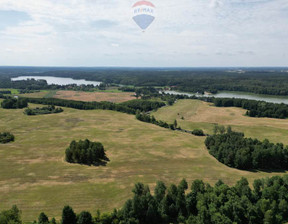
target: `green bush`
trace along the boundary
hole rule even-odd
[[[200,136],[205,136],[205,135],[202,129],[194,129],[192,132],[193,135]]]
[[[2,132],[4,133],[0,133],[0,143],[4,144],[15,140],[15,139],[14,135],[8,132]]]

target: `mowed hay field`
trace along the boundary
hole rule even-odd
[[[69,204],[77,212],[84,210],[90,210],[95,216],[97,209],[110,212],[114,208],[119,208],[132,195],[131,191],[135,183],[139,181],[149,185],[153,190],[156,180],[163,180],[166,184],[177,183],[184,177],[190,184],[193,179],[202,179],[213,185],[219,178],[229,185],[233,184],[243,176],[251,182],[255,179],[275,175],[282,175],[283,173],[249,172],[228,168],[209,155],[204,145],[205,137],[197,137],[189,134],[173,131],[136,120],[134,116],[117,112],[100,110],[84,111],[64,108],[64,112],[59,114],[32,116],[23,115],[23,110],[10,110],[0,109],[0,131],[10,131],[16,136],[16,142],[0,146],[0,210],[7,209],[16,204],[21,209],[24,221],[34,221],[43,210],[49,217],[56,217],[59,221],[63,206]],[[165,120],[174,119],[171,114],[181,112],[186,118],[182,123],[179,119],[181,126],[193,127],[195,121],[196,125],[210,131],[213,122],[226,123],[226,117],[237,116],[239,122],[243,119],[242,110],[233,108],[220,108],[227,112],[223,114],[224,118],[217,114],[219,121],[205,120],[203,113],[196,120],[192,117],[197,115],[199,109],[203,108],[202,112],[212,107],[202,102],[189,100],[190,101],[180,101],[173,106],[161,109],[154,115]],[[64,161],[64,153],[71,140],[86,139],[102,142],[111,161],[104,167],[92,167],[74,164],[69,164]],[[282,123],[287,121],[280,120],[278,129],[276,122],[270,134],[275,135],[275,129],[286,131]],[[237,128],[250,129],[243,120],[243,125],[236,125]],[[263,119],[262,123],[267,122],[272,124],[278,120]],[[207,115],[212,116],[213,112],[207,111]],[[38,106],[30,104],[32,108]],[[281,135],[278,140],[282,140]],[[255,129],[258,127],[256,122]]]
[[[97,102],[103,101],[107,101],[117,103],[119,103],[135,99],[135,98],[131,92],[93,92],[73,91],[57,91],[57,92],[54,96],[54,98],[64,99],[68,100],[85,101],[99,101]]]

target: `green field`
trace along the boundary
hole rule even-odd
[[[0,88],[0,91],[11,91],[11,94],[17,94],[20,92],[16,89],[2,88]]]
[[[161,108],[153,114],[157,119],[173,123],[175,119],[180,127],[187,130],[192,130],[198,128],[202,128],[206,134],[213,134],[213,127],[217,124],[226,126],[230,125],[234,130],[244,132],[247,137],[258,138],[262,140],[266,138],[273,142],[281,142],[288,145],[288,119],[257,118],[245,116],[246,110],[240,108],[230,107],[216,107],[211,104],[196,100],[181,100],[170,107]]]
[[[63,206],[69,204],[78,212],[89,209],[95,216],[97,209],[110,212],[114,208],[118,208],[132,195],[131,191],[135,182],[140,181],[153,187],[157,180],[161,180],[168,184],[177,182],[185,177],[189,183],[195,179],[202,179],[212,184],[221,178],[226,184],[233,184],[243,176],[250,181],[256,178],[278,175],[283,173],[241,171],[227,167],[220,163],[207,152],[204,145],[205,137],[197,137],[189,134],[173,131],[136,120],[134,116],[116,112],[99,110],[83,111],[65,108],[63,113],[37,116],[27,116],[23,114],[23,110],[8,110],[0,109],[0,131],[10,131],[16,136],[16,142],[5,145],[0,145],[0,210],[7,209],[16,203],[22,211],[23,221],[34,221],[43,210],[49,217],[55,217],[59,220]],[[157,118],[171,122],[176,119],[182,128],[188,129],[203,128],[205,132],[212,133],[213,123],[217,123],[226,125],[233,124],[233,129],[243,131],[249,136],[261,138],[266,138],[288,144],[286,137],[288,133],[288,120],[267,119],[263,118],[257,119],[243,116],[244,110],[237,108],[217,108],[201,101],[189,100],[183,100],[177,102],[174,106],[162,108],[154,114]],[[64,153],[71,140],[86,139],[102,142],[111,161],[104,167],[92,167],[65,163],[64,158]],[[182,115],[185,120],[180,120]],[[33,108],[37,105],[29,105]]]

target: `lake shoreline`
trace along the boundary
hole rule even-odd
[[[11,78],[11,81],[18,81],[31,79],[40,80],[46,80],[48,85],[69,85],[76,84],[77,86],[84,85],[91,85],[98,86],[103,82],[92,81],[88,81],[84,79],[76,79],[64,77],[45,76],[19,76],[17,77]]]
[[[222,91],[216,94],[210,94],[212,93],[206,94],[202,94],[182,92],[175,91],[169,90],[171,91],[160,91],[167,94],[178,95],[196,96],[199,97],[206,97],[225,98],[235,98],[251,100],[263,101],[271,103],[275,103],[282,104],[280,103],[288,104],[288,97],[283,96],[267,95],[261,94],[257,94],[246,92],[223,91]]]

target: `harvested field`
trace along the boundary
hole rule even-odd
[[[131,92],[122,92],[118,93],[110,92],[89,92],[71,91],[58,91],[54,97],[55,98],[70,100],[83,101],[98,101],[98,102],[102,101],[106,101],[115,103],[119,103],[135,99],[135,98]]]

